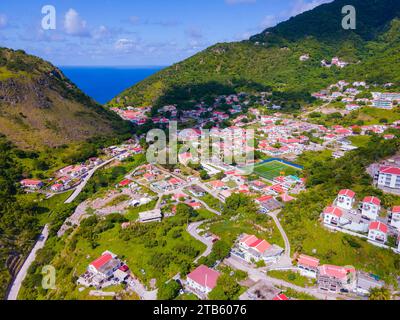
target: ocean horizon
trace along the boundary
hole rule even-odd
[[[105,104],[111,100],[117,95],[132,86],[166,67],[164,66],[59,66],[60,70],[85,93],[101,104]]]

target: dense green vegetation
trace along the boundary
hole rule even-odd
[[[7,267],[14,268],[21,262],[20,258],[29,250],[32,244],[32,241],[40,232],[37,216],[40,212],[40,209],[36,203],[17,198],[18,192],[16,182],[21,177],[22,169],[15,160],[15,149],[4,137],[0,137],[0,233],[0,298],[4,296],[9,281],[11,277]]]
[[[337,0],[295,17],[243,42],[217,44],[186,60],[163,70],[122,93],[110,103],[111,106],[126,105],[143,105],[154,104],[158,106],[164,104],[177,103],[182,109],[192,105],[200,98],[207,102],[216,95],[245,91],[249,93],[264,91],[273,91],[272,102],[287,104],[285,109],[294,111],[300,107],[298,103],[308,103],[312,101],[309,94],[341,79],[354,80],[366,80],[373,83],[381,83],[390,82],[399,83],[400,79],[398,71],[400,67],[399,50],[399,32],[400,22],[394,19],[399,17],[400,5],[397,0]],[[342,17],[341,10],[344,5],[354,5],[357,9],[357,30],[344,30],[341,25]],[[320,67],[320,61],[324,59],[328,60],[337,55],[342,59],[353,64],[343,69]],[[299,57],[306,53],[310,54],[310,59],[305,62],[299,61]]]

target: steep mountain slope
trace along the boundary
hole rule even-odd
[[[399,45],[398,23],[395,19],[400,16],[400,0],[337,0],[304,13],[252,37],[248,41],[217,44],[186,60],[163,70],[122,93],[112,101],[109,105],[182,103],[193,98],[244,90],[270,89],[285,92],[293,96],[301,97],[313,90],[320,89],[326,85],[344,77],[351,79],[363,76],[370,81],[385,81],[396,82],[400,80],[396,70],[400,70]],[[357,30],[344,30],[341,25],[343,16],[341,12],[344,5],[354,5],[357,11]],[[353,64],[342,70],[335,68],[324,68],[319,65],[322,59],[330,60],[334,55]],[[307,52],[312,57],[306,62],[301,62],[298,58]],[[387,50],[391,51],[393,55],[388,56]]]
[[[28,55],[21,51],[15,51],[8,49],[0,48],[0,132],[19,147],[31,149],[39,149],[44,146],[52,147],[73,142],[78,142],[99,136],[111,136],[129,131],[129,126],[113,114],[97,104],[83,93],[63,75],[61,71],[49,63],[33,56]]]

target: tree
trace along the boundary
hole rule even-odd
[[[175,299],[178,295],[181,288],[181,287],[177,282],[172,280],[172,281],[163,284],[159,289],[157,295],[158,300],[171,300]]]
[[[382,288],[375,288],[371,289],[369,297],[369,300],[391,300],[391,294],[389,289],[384,287]]]
[[[231,277],[227,274],[223,274],[218,278],[217,285],[214,289],[210,292],[209,297],[211,300],[234,300],[239,292],[241,287],[240,286],[235,280],[235,279]]]

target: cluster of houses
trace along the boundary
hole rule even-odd
[[[347,111],[354,111],[359,109],[363,106],[371,106],[382,109],[391,109],[400,102],[400,93],[392,92],[371,92],[372,98],[361,97],[357,98],[357,96],[365,90],[370,89],[370,85],[368,85],[363,81],[356,81],[351,84],[341,79],[338,83],[330,85],[327,89],[324,89],[311,95],[314,97],[327,102],[332,101],[340,101],[344,103]]]
[[[373,244],[382,247],[387,247],[388,237],[393,237],[397,240],[398,248],[392,248],[395,252],[400,253],[400,207],[395,207],[391,209],[385,217],[380,216],[382,211],[381,201],[377,197],[369,196],[365,197],[357,206],[356,195],[354,191],[347,189],[340,191],[332,206],[326,207],[322,214],[323,223],[328,228],[349,233],[355,236],[363,237]]]
[[[36,179],[25,179],[19,182],[23,188],[28,191],[36,191],[40,190],[46,186],[48,186],[47,192],[58,193],[63,192],[71,189],[79,185],[83,178],[85,178],[88,173],[95,168],[102,165],[106,161],[113,158],[122,161],[136,154],[143,153],[143,149],[138,143],[133,140],[129,140],[118,146],[112,146],[104,149],[101,151],[105,154],[104,158],[93,157],[80,164],[67,166],[55,172],[54,178],[46,182]]]
[[[297,258],[297,267],[301,275],[318,280],[317,281],[319,290],[323,292],[338,293],[354,293],[360,295],[368,295],[371,289],[376,288],[381,288],[386,284],[375,276],[357,270],[351,266],[321,265],[319,259],[302,254]]]
[[[331,62],[327,62],[325,59],[321,61],[321,66],[329,68],[333,66],[337,66],[338,68],[342,68],[346,67],[349,63],[344,61],[337,57],[333,57],[331,60]]]

